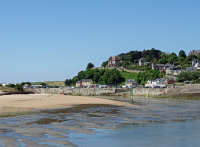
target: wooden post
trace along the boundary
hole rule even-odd
[[[131,90],[131,105],[133,102],[133,86],[130,86]]]

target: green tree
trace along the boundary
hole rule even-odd
[[[157,63],[160,64],[166,64],[166,59],[159,59]]]
[[[65,86],[69,86],[72,82],[72,80],[70,79],[66,79],[65,82]]]
[[[186,57],[184,61],[183,60],[184,64],[188,64],[188,59]]]
[[[179,57],[178,60],[179,60],[179,64],[183,63],[184,59],[184,57]]]
[[[161,59],[166,59],[167,58],[166,53],[162,53],[161,55]]]
[[[93,79],[93,81],[97,83],[99,81],[100,77],[97,72],[96,74],[95,72]]]
[[[104,69],[102,70],[100,70],[99,73],[100,76],[103,76],[106,70]]]
[[[46,86],[46,83],[42,83],[44,82],[40,83],[40,85],[45,86]]]
[[[174,61],[173,62],[179,61],[178,60],[178,56],[174,53],[173,52],[168,56],[169,58],[172,57]]]
[[[89,69],[94,67],[94,64],[90,62],[90,64],[89,62],[86,69]]]
[[[86,79],[93,79],[94,75],[94,70],[87,70],[86,77]]]
[[[108,61],[104,61],[106,62],[103,62],[101,66],[104,67],[104,70],[107,65],[108,65]]]
[[[190,80],[190,78],[188,74],[188,72],[182,72],[178,74],[177,77],[177,81],[182,82],[188,80]]]
[[[179,57],[187,58],[186,57],[185,51],[181,50],[179,52]]]
[[[146,62],[150,62],[152,58],[150,57],[152,56],[146,55],[145,60]]]
[[[138,60],[134,60],[134,63],[138,63]]]
[[[115,79],[114,75],[111,75],[108,79],[107,83],[110,84],[114,84],[115,83]]]
[[[191,55],[190,55],[186,58],[188,58],[188,61],[192,61],[193,58],[197,58],[197,56],[193,54]]]
[[[23,88],[21,84],[19,84],[15,86],[15,88],[17,91],[21,91],[22,93],[23,89]]]
[[[75,85],[77,81],[79,81],[78,77],[76,76],[77,77],[73,77],[72,82],[73,85]]]
[[[10,85],[6,85],[6,87],[9,87],[14,88],[16,86],[13,84],[8,84]]]
[[[158,61],[155,57],[152,61],[153,63],[157,63]]]
[[[169,57],[168,59],[168,63],[172,64],[174,61],[173,57]]]

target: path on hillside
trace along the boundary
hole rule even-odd
[[[133,72],[140,73],[138,72],[143,72],[145,71],[135,70],[130,70],[125,68],[111,67],[106,67],[105,69],[111,69],[115,68],[120,71],[124,70],[125,71],[129,72]],[[99,69],[103,69],[105,68],[103,67],[95,67],[91,69],[97,69],[95,68]]]

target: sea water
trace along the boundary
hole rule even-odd
[[[118,126],[118,130],[100,130],[96,129],[94,130],[99,132],[100,133],[90,134],[74,133],[70,133],[68,136],[70,141],[77,145],[83,147],[106,146],[111,147],[109,146],[118,147],[126,146],[143,147],[199,147],[200,145],[200,120],[194,120],[192,121],[181,122],[161,123],[155,123],[137,124],[125,123]]]

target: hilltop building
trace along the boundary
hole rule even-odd
[[[120,58],[117,56],[112,56],[114,57],[110,57],[108,60],[108,66],[110,67],[114,66],[118,66],[119,64]]]
[[[189,56],[190,55],[196,55],[198,57],[200,54],[200,50],[194,50],[190,51],[191,52],[187,55]]]

